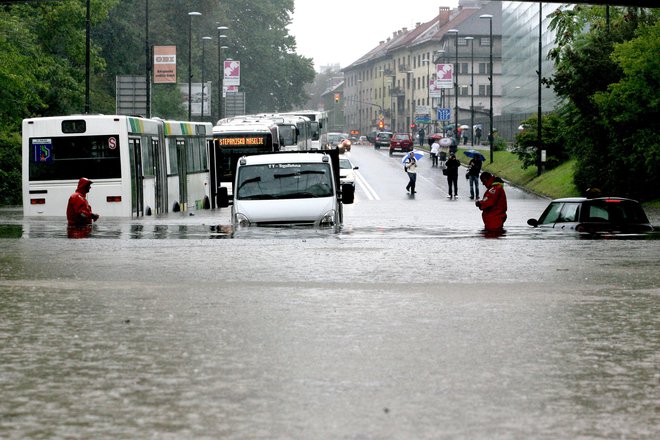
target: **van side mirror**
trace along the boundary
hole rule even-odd
[[[531,226],[536,227],[538,226],[538,220],[536,219],[528,219],[527,222],[527,224]]]
[[[349,183],[346,183],[341,185],[341,197],[342,203],[347,204],[352,204],[354,201],[354,195],[355,189],[354,185],[353,185]]]

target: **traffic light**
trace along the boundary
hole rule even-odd
[[[337,104],[340,100],[340,95],[339,93],[335,93],[334,98],[335,96],[335,101]]]
[[[377,124],[377,127],[382,130],[384,127],[384,122],[383,120],[379,120]]]

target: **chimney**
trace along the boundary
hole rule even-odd
[[[450,8],[448,7],[441,7],[443,6],[439,7],[439,27],[441,27],[445,25],[449,22],[450,18]]]

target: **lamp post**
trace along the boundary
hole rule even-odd
[[[455,34],[455,54],[454,77],[454,84],[455,106],[455,125],[453,130],[453,134],[458,143],[457,134],[458,136],[458,35],[459,31],[456,29],[450,29],[446,32]]]
[[[440,107],[444,109],[444,87],[440,87]],[[437,55],[442,57],[442,61],[444,62],[445,53],[445,49],[440,49],[436,51]],[[442,126],[443,136],[444,134],[444,123]],[[439,62],[435,61],[436,65],[437,64]],[[437,75],[436,78],[437,80]]]
[[[192,77],[193,79],[192,70],[192,21],[194,16],[199,16],[203,15],[199,12],[189,12],[188,15],[190,16],[189,23],[189,35],[188,70],[188,121],[192,121]]]
[[[217,26],[218,36],[217,34],[218,42],[218,82],[217,80],[218,88],[218,99],[217,103],[218,107],[218,119],[223,119],[222,101],[224,90],[223,82],[224,76],[223,70],[222,49],[228,48],[222,44],[221,40],[228,37],[222,33],[230,28],[226,26]]]
[[[537,176],[540,176],[542,172],[542,99],[542,35],[543,31],[542,24],[543,17],[542,10],[543,9],[542,2],[539,2],[539,27],[538,50],[538,106],[537,129],[537,152],[536,156],[537,172]]]
[[[493,142],[494,138],[493,131],[493,54],[492,23],[493,15],[489,14],[481,14],[480,19],[489,19],[489,42],[490,50],[489,73],[490,88],[489,91],[490,100],[489,121],[489,125],[490,125],[488,134],[489,144],[490,159],[490,163],[493,163]]]
[[[150,54],[149,33],[149,0],[145,0],[145,65],[146,73],[145,71],[146,94],[146,117],[149,118],[151,117],[151,92],[150,88],[151,84],[151,63],[152,63]]]
[[[471,145],[474,146],[474,38],[470,36],[465,38],[466,40],[470,42],[471,50],[471,64],[470,69],[471,73],[470,94],[471,98],[470,111],[470,117],[471,125],[470,123],[471,141]]]
[[[408,131],[412,133],[411,127],[414,121],[415,99],[415,84],[414,71],[410,70],[406,72],[410,76],[407,83],[411,85],[411,93],[410,110],[409,108],[410,113],[410,117],[408,125]],[[414,133],[413,138],[414,140]]]
[[[357,103],[358,117],[358,130],[361,130],[362,116],[361,110],[362,110],[361,105],[362,99],[361,95],[362,89],[362,80],[358,78],[358,99]]]
[[[90,59],[91,37],[91,23],[90,0],[86,0],[86,41],[85,64],[85,96],[84,113],[88,114],[90,110]]]
[[[200,121],[204,122],[204,115],[205,93],[205,44],[207,40],[212,40],[212,37],[204,36],[202,39],[202,55],[201,78],[202,85],[201,106],[201,112]]]

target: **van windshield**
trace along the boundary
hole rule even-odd
[[[306,198],[329,197],[333,195],[332,176],[329,163],[284,163],[280,164],[246,165],[239,168],[235,198],[239,200],[295,199],[300,198]]]

